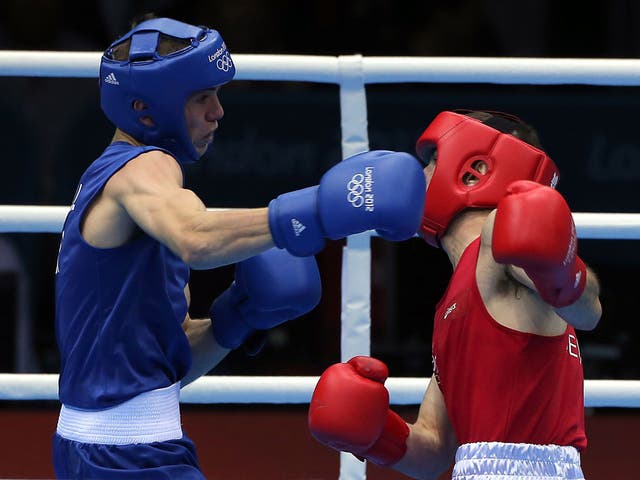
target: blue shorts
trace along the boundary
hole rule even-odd
[[[123,445],[111,445],[82,443],[66,439],[54,433],[53,442],[53,461],[55,473],[58,479],[109,480],[115,479],[148,480],[173,479],[188,480],[206,480],[199,466],[194,444],[186,435],[179,439],[160,442]]]

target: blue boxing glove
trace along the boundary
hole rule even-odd
[[[226,348],[234,349],[241,345],[248,337],[257,331],[264,331],[300,316],[310,311],[319,303],[321,295],[321,281],[317,265],[314,257],[295,257],[283,250],[273,248],[258,255],[237,263],[234,282],[213,303],[210,309],[213,333],[218,344]]]
[[[365,152],[346,159],[333,167],[324,174],[319,185],[280,195],[269,203],[269,225],[275,245],[297,256],[307,256],[318,252],[324,247],[325,239],[340,239],[352,234],[374,229],[385,239],[396,241],[406,240],[416,233],[421,222],[426,191],[426,180],[420,163],[409,153],[377,150]]]

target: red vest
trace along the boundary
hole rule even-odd
[[[575,329],[569,325],[562,335],[548,337],[515,331],[497,323],[486,310],[480,295],[475,277],[475,273],[480,244],[478,238],[464,252],[443,297],[436,308],[432,346],[434,373],[444,397],[448,413],[460,444],[491,441],[573,446],[582,451],[587,444],[584,426],[583,370]]]

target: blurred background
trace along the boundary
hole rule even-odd
[[[0,50],[99,51],[128,30],[131,19],[149,12],[219,29],[232,53],[391,56],[456,56],[638,58],[640,51],[640,4],[631,0],[577,2],[480,0],[420,1],[411,0],[235,1],[5,0],[0,18]],[[517,115],[538,128],[544,147],[561,169],[559,188],[575,212],[639,212],[640,201],[636,195],[640,177],[640,137],[637,132],[640,87],[490,85],[472,84],[396,84],[367,86],[370,147],[413,152],[415,140],[440,110],[458,108],[501,110]],[[226,114],[213,147],[199,163],[187,169],[187,184],[211,207],[262,207],[280,193],[316,184],[325,170],[341,160],[338,87],[330,84],[236,81],[222,89],[221,98]],[[97,79],[0,77],[0,116],[4,170],[0,178],[0,204],[69,205],[82,172],[110,141],[114,130],[99,109]],[[431,317],[452,271],[445,254],[417,239],[395,244],[372,239],[372,354],[387,362],[393,376],[431,376]],[[0,372],[58,372],[59,363],[54,334],[54,272],[59,236],[50,234],[1,234],[0,239],[0,309],[6,333],[0,346]],[[637,241],[582,240],[579,247],[582,257],[601,277],[604,314],[596,331],[579,333],[585,379],[640,379],[639,330],[635,301],[638,266]],[[331,242],[317,257],[323,279],[323,301],[313,312],[270,332],[267,346],[258,357],[248,357],[241,351],[234,352],[211,373],[247,375],[319,375],[328,365],[340,360],[340,273],[343,242]],[[206,316],[210,302],[232,282],[233,267],[192,273],[192,316]],[[32,327],[24,347],[29,353],[18,358],[14,331],[22,323]]]

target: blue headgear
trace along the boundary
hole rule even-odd
[[[102,109],[111,122],[120,129],[144,144],[157,146],[168,150],[182,163],[194,162],[200,157],[192,144],[186,124],[184,107],[188,96],[197,91],[212,88],[229,82],[235,76],[235,67],[223,39],[217,31],[203,27],[197,27],[167,18],[157,18],[142,22],[125,35],[111,44],[102,56],[99,77]],[[187,40],[190,44],[178,51],[163,56],[158,53],[157,48],[161,35]],[[131,40],[129,58],[125,60],[113,60],[114,47],[129,39]],[[143,111],[134,111],[133,104],[135,100],[141,100],[149,107]],[[152,116],[155,125],[151,127],[144,126],[139,119],[143,116]]]

